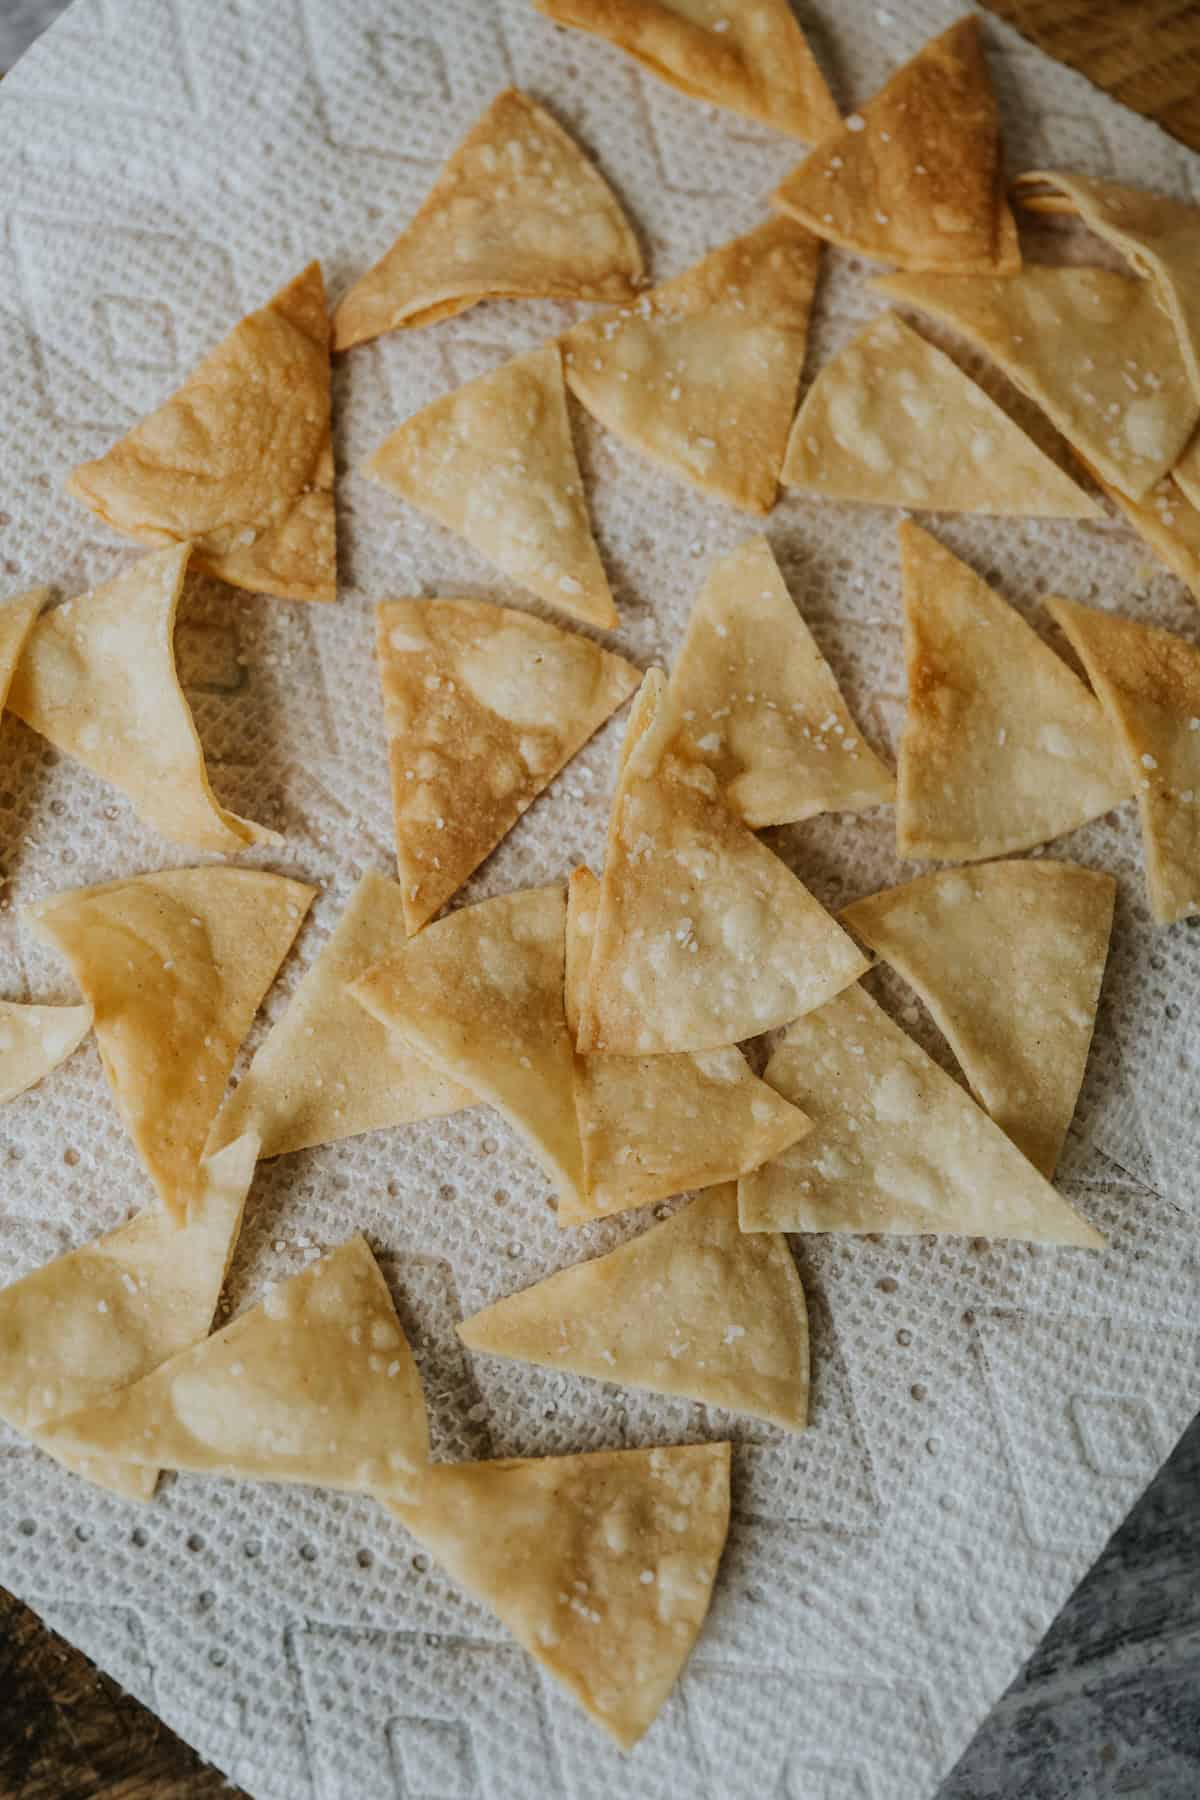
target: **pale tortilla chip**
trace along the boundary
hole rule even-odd
[[[819,373],[795,420],[783,472],[784,483],[837,500],[929,510],[1024,516],[1096,518],[1101,510],[947,355],[917,335],[893,312],[873,321]]]
[[[1127,800],[1133,791],[1116,738],[1098,703],[1075,674],[984,581],[921,528],[906,520],[899,529],[903,578],[908,705],[900,747],[897,816],[898,851],[902,858],[981,861],[1031,848],[1072,830]]]
[[[7,1102],[38,1083],[76,1049],[91,1027],[92,1015],[90,1006],[31,1005],[0,1001],[0,1103]]]
[[[568,415],[561,356],[555,343],[517,357],[446,395],[407,420],[380,445],[363,467],[363,472],[460,535],[504,573],[554,607],[598,627],[613,628],[619,620],[592,532]]]
[[[200,849],[233,854],[255,843],[281,843],[279,834],[224,810],[212,791],[198,734],[176,671],[173,643],[176,612],[189,560],[189,547],[184,545],[147,555],[111,581],[47,612],[29,633],[12,681],[8,704],[21,719],[56,746],[126,793],[140,817],[169,839]]]
[[[580,635],[566,632],[525,613],[472,600],[383,602],[377,612],[377,647],[388,736],[398,865],[408,932],[418,931],[463,884],[576,752],[640,684],[639,670]]]
[[[664,1705],[703,1625],[728,1529],[730,1446],[718,1444],[616,1451],[540,1459],[518,1459],[430,1468],[419,1504],[391,1509],[461,1586],[492,1610],[523,1646],[625,1750],[637,1743]]]
[[[643,295],[634,305],[575,326],[561,339],[567,383],[590,412],[627,444],[705,492],[753,512],[766,513],[774,505],[806,349],[808,322],[820,255],[820,242],[788,220],[773,220],[719,248],[679,276]]]
[[[722,1048],[780,1025],[824,1001],[862,973],[868,965],[848,938],[786,865],[729,812],[720,797],[716,778],[698,756],[664,700],[665,677],[654,669],[647,676],[628,729],[635,742],[621,769],[614,801],[587,996],[577,1041],[580,1052],[628,1056]]]
[[[538,10],[559,24],[573,26],[613,42],[655,76],[690,97],[731,109],[805,141],[816,142],[838,127],[840,116],[827,84],[787,0],[533,0]]]
[[[453,316],[486,299],[539,296],[615,303],[635,294],[644,270],[638,243],[612,190],[574,141],[545,110],[511,87],[496,98],[446,162],[422,207],[381,259],[355,283],[334,311],[333,346],[339,351],[394,329],[423,326]]]
[[[1166,924],[1200,911],[1200,648],[1179,637],[1143,623],[1053,597],[1045,603],[1076,652],[1118,736],[1138,798],[1150,899],[1156,921]]]
[[[573,871],[567,883],[565,932],[564,1011],[568,1033],[573,1043],[578,1038],[580,1017],[586,1002],[593,942],[600,895],[600,882],[588,867],[580,866]]]
[[[1133,501],[1098,476],[1094,470],[1089,471],[1105,493],[1128,519],[1138,533],[1189,590],[1193,598],[1200,602],[1200,510],[1177,483],[1178,467],[1172,476],[1165,477],[1140,501]]]
[[[209,1153],[251,1126],[262,1135],[262,1158],[270,1158],[364,1133],[440,1116],[477,1104],[474,1093],[449,1081],[393,1033],[389,1033],[348,994],[348,986],[405,941],[402,894],[394,883],[370,870],[361,879],[337,925],[293,996],[285,1013],[258,1050],[248,1070],[214,1122],[208,1145]]]
[[[428,1461],[428,1427],[420,1379],[382,1274],[363,1236],[357,1234],[299,1274],[271,1288],[264,1300],[211,1337],[184,1350],[132,1385],[100,1397],[46,1430],[47,1446],[72,1453],[116,1455],[132,1462],[231,1478],[314,1485],[402,1498],[415,1494]]]
[[[100,1055],[119,1112],[169,1214],[182,1221],[192,1197],[200,1158],[238,1049],[316,891],[296,881],[263,872],[220,866],[165,871],[55,895],[27,907],[23,915],[41,939],[63,954],[92,1010]]]
[[[1173,327],[1149,283],[1098,268],[1028,266],[1012,279],[899,275],[876,280],[871,285],[890,299],[915,306],[956,329],[990,356],[1022,391],[1034,399],[1066,438],[1104,478],[1132,498],[1140,500],[1175,463],[1194,429],[1200,411]]]
[[[1053,1188],[970,1097],[889,1019],[859,985],[791,1025],[766,1070],[767,1080],[814,1117],[814,1133],[778,1160],[738,1183],[741,1230],[904,1234],[931,1233],[1048,1242],[1098,1249],[1105,1241]]]
[[[244,318],[173,395],[100,458],[77,467],[67,479],[67,489],[117,531],[153,545],[193,542],[196,566],[234,586],[287,599],[321,601],[336,600],[336,554],[330,400],[329,330],[321,268],[315,261],[260,309]]]
[[[912,270],[959,274],[1013,274],[1022,266],[1016,226],[1006,198],[999,115],[984,56],[977,16],[972,13],[932,40],[896,72],[867,104],[841,123],[776,190],[772,203],[814,232],[847,249]]]
[[[739,1230],[736,1186],[714,1186],[668,1220],[604,1256],[561,1271],[467,1319],[457,1330],[470,1349],[701,1402],[762,1418],[791,1431],[804,1430],[808,1416],[809,1338],[803,1289],[785,1239],[777,1234],[744,1234]]]
[[[713,564],[697,599],[668,686],[668,697],[699,753],[717,777],[726,804],[752,829],[803,820],[825,811],[858,811],[894,800],[895,780],[860,736],[829,667],[791,597],[766,539],[756,536]]]
[[[855,902],[838,916],[917,991],[948,1041],[973,1090],[996,1123],[1048,1180],[1053,1178],[1084,1075],[1109,945],[1116,886],[1112,876],[1069,864],[1042,860],[1007,862],[937,872]]]
[[[582,1159],[573,1095],[573,1054],[564,1015],[565,897],[561,886],[508,894],[460,909],[425,929],[398,954],[358,979],[349,992],[389,1030],[397,1032],[448,1079],[467,1087],[502,1114],[529,1145],[568,1205],[584,1205]]]
[[[43,606],[50,597],[50,588],[40,586],[0,605],[0,713],[6,703],[9,688],[25,643]]]

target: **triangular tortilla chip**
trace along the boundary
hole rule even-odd
[[[9,688],[24,646],[36,619],[46,601],[50,598],[50,588],[40,586],[0,605],[0,713],[6,703]]]
[[[992,863],[973,868],[942,871],[862,899],[843,910],[839,917],[917,991],[948,1041],[976,1095],[999,1126],[1047,1179],[1052,1179],[1077,1100],[1089,1052],[1112,924],[1116,883],[1110,875],[1068,864],[1045,860]]]
[[[176,671],[173,642],[176,612],[188,563],[189,547],[184,545],[145,556],[116,578],[44,614],[29,634],[12,680],[8,704],[21,719],[56,746],[126,793],[139,815],[170,840],[201,849],[234,854],[254,843],[280,843],[280,835],[221,808],[211,788],[198,734]]]
[[[1200,432],[1197,432],[1172,471],[1172,478],[1195,510],[1200,510]]]
[[[91,1027],[92,1015],[90,1006],[29,1005],[0,1001],[0,1103],[7,1102],[39,1082],[73,1052]]]
[[[417,932],[462,885],[569,760],[639,685],[640,671],[581,635],[565,632],[528,614],[474,600],[389,601],[377,608],[377,647],[388,735],[398,865],[408,932]]]
[[[898,853],[905,858],[978,861],[1029,849],[1072,830],[1130,798],[1132,787],[1118,744],[1100,706],[1072,670],[1044,644],[1030,626],[977,575],[917,525],[905,520],[899,530],[903,579],[908,705],[900,747],[897,816]]]
[[[809,1343],[804,1293],[785,1238],[776,1234],[742,1234],[739,1229],[736,1186],[715,1186],[668,1220],[608,1254],[561,1271],[467,1319],[457,1330],[469,1348],[751,1414],[797,1432],[808,1423]]]
[[[839,125],[839,114],[823,76],[787,0],[721,0],[721,4],[698,4],[695,0],[593,0],[533,0],[539,11],[559,24],[577,27],[614,43],[655,76],[690,97],[730,109],[811,143],[822,139]]]
[[[1016,225],[1006,199],[999,115],[983,51],[977,16],[972,13],[932,40],[896,72],[867,104],[841,123],[776,190],[772,203],[814,232],[847,249],[909,269],[960,274],[1013,274],[1022,265]]]
[[[101,458],[78,466],[67,480],[67,489],[117,531],[150,544],[194,543],[196,566],[234,586],[293,600],[336,600],[336,555],[330,401],[329,330],[320,263],[313,262],[261,309],[246,316],[161,407],[140,422]]]
[[[46,1430],[47,1446],[78,1455],[104,1454],[143,1464],[241,1479],[308,1484],[406,1499],[416,1492],[428,1458],[428,1427],[420,1379],[382,1274],[363,1236],[357,1234],[299,1274],[271,1288],[264,1300],[211,1337],[184,1350],[129,1387],[104,1395]]]
[[[766,1080],[814,1117],[814,1133],[778,1160],[739,1182],[740,1223],[743,1231],[801,1231],[898,1234],[937,1233],[1048,1242],[1098,1248],[1105,1240],[1058,1195],[997,1126],[927,1054],[885,1015],[859,985],[791,1025],[767,1067]]]
[[[705,492],[753,512],[766,513],[774,505],[805,354],[809,316],[820,255],[820,242],[787,220],[774,220],[715,250],[683,274],[643,295],[632,307],[576,325],[561,339],[567,380],[573,392],[598,420],[632,447]]]
[[[1172,476],[1165,477],[1140,501],[1133,501],[1089,469],[1091,476],[1130,522],[1136,531],[1189,590],[1193,598],[1200,602],[1200,510],[1177,483],[1178,465]]]
[[[1172,323],[1160,307],[1151,284],[1098,268],[1029,266],[1011,279],[901,275],[878,279],[870,285],[893,300],[917,307],[955,328],[992,358],[1018,387],[1036,401],[1065,437],[1105,479],[1134,499],[1141,499],[1176,462],[1200,415]]]
[[[178,1227],[160,1208],[141,1212],[119,1229],[36,1270],[0,1292],[0,1418],[41,1444],[42,1429],[134,1381],[208,1334],[239,1232],[245,1199],[254,1175],[259,1143],[250,1133],[204,1164],[188,1224]],[[74,1457],[49,1440],[43,1446],[77,1472],[132,1498],[151,1498],[157,1477],[157,1467],[129,1467],[117,1453]]]
[[[695,751],[664,700],[665,677],[656,669],[649,672],[628,730],[635,740],[620,772],[613,808],[587,997],[578,1035],[579,1051],[629,1056],[722,1048],[775,1027],[827,999],[863,972],[867,964],[849,939],[784,863],[729,812],[719,796],[717,780]]]
[[[930,510],[1024,516],[1096,518],[1101,510],[947,355],[917,335],[893,312],[873,321],[819,373],[795,420],[783,473],[784,483],[839,500]]]
[[[707,1611],[729,1524],[729,1444],[717,1443],[434,1467],[428,1472],[419,1504],[391,1508],[459,1584],[493,1611],[521,1644],[624,1749],[632,1748],[660,1712],[697,1637]]]
[[[575,142],[544,109],[511,87],[497,97],[448,159],[420,210],[382,258],[355,283],[337,307],[333,321],[334,349],[342,350],[388,331],[427,325],[453,316],[485,299],[546,296],[615,303],[634,294],[644,269],[637,241],[612,190]]]
[[[619,620],[592,533],[568,415],[561,356],[555,343],[517,357],[446,395],[407,420],[380,445],[363,467],[363,472],[460,535],[504,573],[552,606],[598,627],[613,628]]]
[[[766,539],[756,536],[713,564],[697,600],[668,685],[668,700],[682,720],[696,749],[717,777],[726,805],[754,829],[806,819],[825,811],[857,811],[894,800],[894,778],[863,741],[841,695],[834,676],[791,597]]]
[[[1077,653],[1118,737],[1137,791],[1150,898],[1156,921],[1168,924],[1200,911],[1200,648],[1179,637],[1143,623],[1053,597],[1045,603]]]
[[[394,883],[369,870],[361,879],[337,925],[213,1125],[208,1146],[210,1152],[251,1126],[261,1134],[263,1159],[373,1131],[439,1116],[476,1104],[476,1094],[449,1081],[369,1015],[347,992],[349,985],[405,941],[402,895]]]
[[[506,1117],[538,1158],[566,1203],[584,1205],[581,1151],[573,1097],[573,1054],[564,1016],[565,896],[561,886],[508,894],[460,909],[424,930],[398,954],[358,979],[349,992],[389,1030],[397,1032],[449,1080],[467,1086]]]
[[[168,1212],[180,1220],[186,1215],[201,1155],[238,1049],[312,901],[314,889],[274,874],[220,866],[165,871],[55,895],[26,908],[24,915],[40,937],[65,957],[86,1000],[91,1004],[100,1055],[119,1112]]]

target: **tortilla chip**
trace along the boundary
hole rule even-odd
[[[130,1466],[115,1455],[72,1457],[48,1437],[43,1444],[44,1428],[136,1380],[208,1334],[236,1242],[258,1152],[257,1140],[249,1133],[203,1166],[191,1218],[180,1228],[159,1208],[142,1212],[117,1230],[36,1270],[0,1291],[0,1418],[79,1473],[130,1498],[152,1498],[158,1468]]]
[[[561,885],[503,895],[456,911],[412,939],[399,954],[364,974],[348,991],[389,1030],[398,1033],[447,1078],[468,1088],[507,1118],[543,1166],[566,1204],[584,1205],[582,1159],[573,1095],[573,1054],[564,1016],[565,897]]]
[[[0,712],[2,712],[21,653],[36,619],[46,601],[50,598],[50,588],[40,586],[0,605]]]
[[[1016,226],[1006,198],[999,116],[982,47],[978,17],[972,13],[949,28],[894,73],[869,103],[841,123],[776,190],[772,203],[812,231],[842,247],[910,270],[960,274],[1013,274],[1022,266]]]
[[[476,1094],[449,1081],[364,1011],[348,994],[349,985],[404,941],[404,908],[398,886],[370,870],[361,878],[340,920],[293,996],[285,1013],[258,1050],[249,1068],[214,1122],[207,1147],[210,1152],[252,1126],[262,1136],[261,1156],[266,1159],[376,1130],[440,1116],[476,1104]]]
[[[1136,531],[1189,590],[1193,598],[1200,602],[1200,511],[1177,483],[1178,467],[1172,476],[1164,477],[1141,502],[1135,502],[1103,480],[1093,471],[1089,471],[1102,489],[1131,523]]]
[[[42,940],[63,954],[92,1010],[100,1055],[119,1112],[169,1214],[182,1222],[193,1194],[199,1161],[238,1049],[314,896],[313,888],[270,873],[219,866],[164,871],[55,895],[25,908],[24,916]]]
[[[772,220],[716,250],[681,275],[643,295],[632,307],[576,325],[561,338],[566,376],[573,393],[601,423],[636,450],[707,493],[753,512],[766,513],[774,505],[806,349],[808,322],[820,256],[820,242],[787,220]]]
[[[1058,597],[1045,603],[1079,657],[1119,739],[1138,798],[1149,891],[1154,916],[1159,923],[1172,923],[1200,910],[1200,648],[1175,635],[1134,620],[1098,611]]]
[[[621,1746],[631,1749],[661,1711],[703,1625],[728,1529],[730,1446],[717,1444],[615,1451],[539,1459],[517,1459],[430,1468],[419,1504],[390,1508],[461,1586],[493,1611],[519,1642]]]
[[[900,746],[897,815],[898,852],[902,858],[975,861],[1006,855],[1044,843],[1095,818],[1129,798],[1133,789],[1116,738],[1098,703],[1075,674],[985,582],[922,529],[905,520],[899,527],[904,593],[908,707]]]
[[[629,726],[634,743],[620,772],[613,808],[587,997],[578,1035],[579,1051],[627,1056],[723,1048],[787,1022],[855,980],[867,966],[857,949],[786,865],[729,812],[720,798],[716,778],[700,758],[665,701],[665,676],[650,670]]]
[[[977,868],[941,871],[863,899],[844,909],[839,917],[917,991],[950,1045],[977,1097],[1007,1136],[1048,1180],[1053,1178],[1084,1075],[1109,945],[1115,895],[1112,876],[1069,864],[1046,860],[992,863]]]
[[[314,1485],[408,1499],[417,1490],[428,1459],[428,1426],[419,1376],[378,1264],[360,1233],[301,1272],[269,1289],[263,1301],[212,1336],[175,1355],[133,1385],[99,1397],[46,1430],[47,1445],[76,1454],[112,1454],[136,1463],[233,1478]]]
[[[188,564],[189,546],[183,545],[146,556],[111,581],[45,614],[30,631],[13,677],[8,704],[19,717],[58,748],[125,792],[139,815],[167,838],[200,849],[234,854],[255,843],[281,843],[280,835],[223,809],[212,791],[198,734],[176,671],[173,642],[176,612]]]
[[[614,303],[634,295],[644,271],[637,241],[612,190],[575,142],[545,110],[512,87],[498,96],[446,162],[422,207],[384,255],[344,296],[333,317],[333,345],[338,351],[396,329],[423,326],[451,317],[486,299],[540,296]]]
[[[460,535],[504,573],[554,607],[598,627],[614,628],[619,620],[592,533],[570,426],[560,352],[554,343],[518,357],[446,395],[407,420],[383,442],[363,466],[363,472]]]
[[[330,334],[320,263],[313,262],[261,309],[246,316],[161,407],[140,422],[101,458],[78,466],[67,479],[67,489],[117,531],[149,544],[194,543],[195,566],[235,586],[287,599],[321,601],[336,600],[336,552],[329,357]]]
[[[537,9],[560,25],[573,26],[613,42],[657,78],[690,97],[727,108],[807,141],[816,142],[838,127],[839,116],[835,102],[787,0],[534,0]]]
[[[717,777],[725,804],[753,829],[810,818],[823,811],[858,811],[894,800],[895,780],[862,739],[830,670],[790,595],[765,537],[754,537],[714,564],[698,597],[668,685],[668,698],[701,756]]]
[[[383,602],[377,612],[377,644],[390,755],[397,855],[408,932],[418,931],[464,883],[577,751],[640,684],[640,671],[585,637],[560,630],[526,613],[471,600]]]
[[[1036,266],[1010,279],[900,275],[875,280],[871,286],[891,299],[917,307],[953,327],[990,356],[1022,391],[1038,403],[1063,435],[1105,479],[1135,500],[1143,497],[1177,461],[1200,414],[1172,324],[1159,307],[1151,284],[1098,268]]]
[[[91,1027],[92,1014],[89,1006],[29,1005],[0,1001],[0,1103],[7,1102],[38,1083],[75,1050]]]
[[[1192,507],[1200,511],[1200,431],[1192,440],[1172,472],[1172,478]]]
[[[1097,518],[1101,510],[949,357],[917,335],[893,312],[873,321],[821,371],[807,394],[793,428],[783,472],[784,483],[839,500],[931,510],[1023,516]]]
[[[784,1237],[741,1233],[734,1184],[713,1187],[668,1220],[608,1254],[561,1271],[471,1317],[459,1326],[459,1337],[471,1349],[669,1395],[676,1395],[765,1419],[793,1432],[805,1429],[808,1414],[809,1342],[804,1292]]]
[[[856,985],[791,1026],[767,1067],[766,1080],[814,1117],[813,1135],[738,1184],[741,1230],[903,1234],[936,1233],[1102,1247],[1104,1239],[1057,1194],[999,1127]]]

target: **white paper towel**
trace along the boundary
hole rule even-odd
[[[737,1440],[736,1517],[710,1621],[679,1689],[642,1746],[622,1760],[478,1605],[460,1596],[381,1510],[348,1495],[167,1477],[154,1507],[139,1511],[77,1483],[11,1435],[0,1436],[0,1577],[260,1800],[566,1796],[925,1800],[1190,1417],[1200,1394],[1197,1216],[1200,929],[1153,932],[1144,901],[1136,820],[1128,807],[1052,852],[1115,871],[1122,891],[1097,1041],[1061,1185],[1111,1239],[1100,1256],[957,1240],[797,1239],[814,1328],[814,1424],[801,1439],[697,1407],[464,1354],[453,1334],[462,1314],[631,1233],[642,1217],[562,1235],[547,1208],[547,1181],[486,1110],[288,1158],[261,1169],[230,1286],[234,1308],[358,1227],[378,1248],[426,1378],[439,1456],[532,1454],[730,1434]],[[591,150],[632,209],[659,278],[756,221],[797,147],[663,88],[605,45],[554,29],[521,0],[80,0],[0,89],[4,213],[0,271],[0,592],[46,580],[71,593],[137,555],[62,494],[61,478],[164,396],[231,324],[316,254],[336,295],[387,246],[470,121],[511,80],[544,99]],[[389,866],[388,777],[372,656],[372,603],[391,594],[468,593],[521,604],[466,547],[351,472],[390,427],[424,401],[568,324],[570,307],[501,304],[354,351],[335,373],[344,595],[336,608],[303,607],[197,583],[178,628],[182,667],[221,800],[288,834],[269,866],[322,883],[323,893],[265,1016],[275,1018],[367,865]],[[67,997],[64,971],[16,928],[17,907],[52,890],[190,860],[140,826],[119,797],[8,718],[0,742],[0,994],[19,999]],[[0,1116],[0,1281],[112,1226],[151,1198],[90,1047]],[[894,514],[788,499],[767,525],[789,581],[872,743],[893,746],[904,703]],[[653,470],[577,414],[580,451],[623,621],[616,646],[643,663],[672,654],[706,562],[753,527]],[[1199,160],[1004,30],[987,26],[1012,166],[1079,166],[1200,199]],[[1036,601],[1050,587],[1196,634],[1186,593],[1121,526],[943,519],[933,529],[1045,629]],[[467,888],[466,900],[563,875],[579,856],[600,864],[616,723],[579,757]],[[846,107],[956,14],[958,0],[814,0],[800,10]],[[817,820],[774,841],[830,906],[901,878],[891,813]],[[828,256],[814,324],[810,373],[877,307],[853,258]],[[1024,423],[1035,415],[989,376]],[[889,1005],[910,997],[876,977]]]

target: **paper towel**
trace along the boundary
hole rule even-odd
[[[800,1439],[736,1417],[462,1352],[453,1325],[466,1312],[630,1234],[642,1217],[559,1233],[543,1176],[497,1117],[483,1110],[298,1155],[262,1167],[231,1281],[233,1308],[359,1227],[378,1249],[424,1372],[440,1457],[536,1454],[724,1435],[736,1438],[735,1519],[710,1622],[666,1712],[631,1758],[622,1760],[478,1605],[459,1594],[382,1510],[349,1495],[168,1477],[153,1508],[137,1510],[75,1482],[12,1435],[0,1436],[0,1578],[260,1800],[386,1800],[437,1795],[925,1800],[1188,1420],[1200,1392],[1197,1058],[1200,1053],[1200,921],[1155,933],[1144,901],[1137,824],[1130,806],[1052,850],[1117,874],[1121,897],[1097,1040],[1061,1186],[1111,1240],[1102,1255],[960,1240],[796,1240],[814,1321],[814,1423]],[[0,254],[1,578],[5,592],[46,580],[71,593],[138,555],[62,494],[61,478],[168,393],[230,324],[316,255],[335,296],[388,245],[475,114],[510,80],[546,102],[591,151],[632,210],[659,278],[756,221],[797,146],[663,88],[606,45],[553,28],[522,0],[80,0],[0,89],[5,234]],[[389,867],[389,794],[372,653],[372,603],[390,594],[475,594],[523,605],[468,548],[351,472],[392,426],[421,403],[579,317],[564,304],[497,304],[353,351],[334,375],[344,595],[335,608],[291,605],[197,583],[178,627],[181,667],[221,801],[287,833],[282,852],[246,858],[322,884],[319,901],[249,1048],[319,948],[364,866]],[[16,928],[17,907],[52,890],[192,860],[139,825],[119,796],[7,718],[0,747],[0,993],[14,999],[67,999],[65,971]],[[0,1115],[0,1281],[112,1227],[151,1198],[90,1047]],[[894,514],[787,498],[767,524],[787,577],[872,744],[893,748],[904,705]],[[577,412],[580,454],[623,621],[615,646],[642,663],[672,655],[706,563],[753,527],[635,458]],[[1079,166],[1200,199],[1200,161],[999,26],[987,25],[1012,167]],[[1050,587],[1196,635],[1192,602],[1123,526],[944,518],[933,529],[1045,630],[1037,598]],[[580,856],[600,864],[616,722],[541,799],[462,895],[467,900],[562,876]],[[958,12],[957,0],[805,0],[799,11],[846,107]],[[830,906],[902,878],[889,813],[816,820],[772,840]],[[853,258],[828,255],[816,309],[809,374],[878,309]],[[912,998],[886,976],[873,983],[891,1007]],[[1034,413],[988,376],[1025,424]]]

